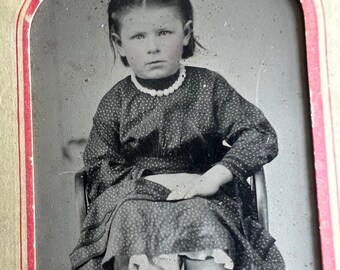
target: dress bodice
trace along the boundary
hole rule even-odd
[[[214,78],[201,79],[195,69],[187,68],[188,75],[181,88],[170,96],[154,97],[137,90],[128,78],[128,86],[122,96],[122,107],[120,125],[120,142],[124,156],[132,164],[136,163],[147,166],[148,160],[152,163],[150,169],[156,173],[174,171],[204,172],[213,164],[221,160],[225,154],[227,150],[222,144],[223,139],[217,128],[216,118],[214,114]]]
[[[277,155],[277,142],[275,132],[260,110],[240,96],[228,83],[224,78],[217,73],[207,69],[192,67],[186,67],[186,77],[180,88],[171,95],[159,97],[153,97],[138,90],[132,82],[130,76],[117,83],[104,97],[101,101],[95,116],[89,142],[84,152],[84,161],[92,180],[90,187],[94,196],[101,192],[111,185],[129,177],[139,177],[144,174],[174,173],[178,172],[203,173],[216,163],[228,168],[236,178],[242,179],[246,178]],[[224,139],[232,147],[228,149],[221,144]]]

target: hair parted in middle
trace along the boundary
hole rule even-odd
[[[196,44],[203,48],[194,38],[193,23],[193,8],[190,0],[110,0],[108,7],[108,21],[110,37],[110,44],[114,54],[114,61],[116,61],[117,55],[117,51],[115,42],[113,33],[114,34],[120,35],[121,25],[120,19],[125,15],[133,8],[138,7],[171,7],[177,9],[182,20],[183,26],[187,21],[192,21],[191,28],[191,36],[188,45],[183,48],[182,58],[186,59],[194,55],[195,47]],[[121,60],[125,66],[129,66],[128,60],[124,57],[120,56]]]

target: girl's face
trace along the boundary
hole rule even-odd
[[[134,71],[138,77],[146,79],[157,79],[166,77],[176,73],[179,68],[179,63],[181,59],[184,46],[188,45],[191,34],[190,21],[183,25],[183,22],[175,8],[170,8],[144,7],[140,8],[136,7],[127,13],[120,21],[121,25],[120,36],[114,34],[115,38],[121,42],[116,42],[118,51],[121,56],[125,56],[130,66]]]

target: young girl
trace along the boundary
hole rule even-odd
[[[132,74],[119,82],[104,96],[94,117],[89,142],[85,150],[84,159],[89,181],[87,189],[91,203],[89,211],[83,224],[79,243],[71,255],[72,269],[162,269],[175,270],[184,267],[189,270],[212,269],[285,269],[282,257],[274,244],[275,240],[254,220],[249,202],[250,194],[246,178],[251,175],[276,156],[278,150],[275,132],[260,110],[242,98],[221,75],[207,69],[183,66],[180,61],[193,55],[195,47],[193,31],[193,12],[190,0],[111,0],[108,9],[111,43],[115,52],[119,54],[124,64],[132,69]],[[231,147],[223,146],[223,140]]]

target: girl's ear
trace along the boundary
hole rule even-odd
[[[122,47],[122,43],[121,39],[119,35],[115,33],[112,33],[111,36],[111,38],[114,43],[115,44],[119,54],[121,55],[119,56],[125,57],[126,55],[124,48]]]
[[[183,45],[186,46],[188,45],[191,37],[192,31],[192,20],[188,20],[190,21],[187,21],[183,28],[184,32],[184,34]]]

